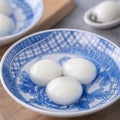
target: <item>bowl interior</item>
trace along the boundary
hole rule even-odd
[[[30,28],[37,23],[41,16],[42,16],[43,8],[42,0],[34,0],[36,1],[28,0],[6,0],[6,2],[8,2],[12,8],[12,12],[13,11],[10,17],[11,17],[14,22],[15,22],[16,27],[15,31],[11,34],[15,34]]]
[[[99,36],[89,33],[81,31],[75,30],[67,30],[54,30],[38,33],[28,37],[14,45],[6,54],[2,61],[2,71],[3,83],[7,90],[14,96],[18,99],[20,103],[24,103],[29,108],[39,111],[44,110],[42,111],[52,112],[56,114],[60,112],[82,114],[82,112],[88,112],[95,109],[97,110],[103,107],[108,105],[112,102],[116,100],[120,97],[120,69],[119,71],[120,65],[120,49],[116,46],[110,42]],[[32,64],[40,59],[50,58],[55,60],[62,65],[67,60],[75,57],[83,57],[92,61],[96,65],[97,69],[97,76],[94,81],[89,84],[83,86],[84,91],[81,99],[72,105],[64,106],[56,104],[49,100],[49,99],[46,95],[45,91],[45,87],[41,87],[34,84],[31,80],[29,76],[29,69]]]

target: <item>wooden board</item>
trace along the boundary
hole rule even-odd
[[[42,18],[32,30],[27,33],[27,35],[34,32],[42,30],[51,28],[54,25],[58,22],[70,12],[75,6],[74,0],[43,0],[45,6],[45,10]],[[17,103],[10,97],[8,95],[0,83],[0,120],[49,120],[53,118],[45,116],[44,116],[40,114],[34,112],[23,107]],[[2,47],[0,47],[0,61],[4,52],[13,44],[10,44]]]
[[[70,13],[70,11],[74,9],[75,5],[75,4],[74,0],[44,0],[45,6],[44,5],[45,9],[45,10],[42,18],[33,29],[32,31],[34,32],[37,31],[46,29],[50,28],[62,19],[69,13]]]

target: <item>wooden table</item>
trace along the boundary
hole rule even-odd
[[[63,20],[53,27],[54,28],[71,28],[80,29],[96,33],[103,36],[107,38],[111,41],[115,43],[119,46],[120,46],[120,26],[117,27],[109,30],[100,30],[94,29],[84,23],[83,18],[84,12],[91,7],[92,7],[102,0],[75,0],[77,4],[76,8],[73,12],[63,19]],[[0,84],[0,120],[67,120],[68,118],[58,118],[50,117],[36,113],[25,108],[20,105],[10,98],[4,90]],[[101,111],[87,116],[75,118],[69,118],[71,120],[120,120],[120,100],[118,101],[109,107]],[[1,49],[0,52],[1,57],[2,55],[9,46],[8,44],[8,46],[0,48]]]

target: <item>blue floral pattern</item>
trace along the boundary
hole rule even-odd
[[[88,33],[80,31],[68,30],[55,30],[41,33],[36,34],[36,35],[26,39],[26,40],[22,41],[15,46],[6,57],[3,66],[2,71],[2,75],[5,81],[6,86],[7,86],[11,93],[23,102],[35,108],[49,111],[64,112],[64,111],[69,112],[76,112],[88,110],[100,107],[116,99],[120,96],[120,52],[119,48],[109,42],[98,36]],[[76,103],[66,106],[59,105],[54,103],[48,98],[46,94],[45,87],[38,86],[32,82],[29,73],[29,69],[31,65],[35,62],[40,59],[49,58],[56,60],[61,65],[69,59],[76,57],[83,57],[91,61],[96,65],[97,69],[97,75],[95,79],[89,84],[83,86],[83,92],[82,96]]]
[[[29,96],[32,96],[27,102],[31,104],[33,106],[36,104],[37,107],[43,108],[47,106],[47,110],[48,109],[52,110],[53,109],[66,110],[66,111],[71,109],[73,112],[74,108],[76,110],[85,110],[93,108],[96,106],[97,106],[103,102],[106,99],[110,92],[111,91],[112,83],[111,79],[109,75],[105,69],[105,68],[95,61],[90,59],[97,67],[97,71],[98,75],[96,77],[94,81],[87,85],[83,85],[83,94],[80,100],[78,101],[74,104],[66,106],[58,105],[49,100],[49,99],[46,94],[45,89],[45,87],[41,87],[36,85],[33,83],[32,82],[29,75],[27,71],[24,71],[25,68],[23,66],[22,70],[19,74],[17,83],[19,91],[25,93],[29,94]],[[80,51],[82,51],[82,49],[86,50],[83,48],[75,48],[71,49],[73,48],[69,49],[63,49],[57,53],[60,54],[60,57],[58,57],[57,62],[61,64],[61,65],[66,61],[71,58],[70,55],[72,56],[72,54],[76,55],[77,58],[80,55],[78,54],[82,55],[84,53],[80,53]],[[41,59],[41,57],[36,58],[38,59],[36,60],[43,59],[45,58],[43,57],[48,55],[43,55]],[[90,57],[88,56],[89,55],[85,56],[85,53],[82,57]],[[50,54],[55,57],[56,57],[56,54]],[[87,50],[90,51],[90,50],[91,49]],[[48,56],[50,56],[49,53]],[[98,102],[95,101],[97,100]]]
[[[16,29],[15,30],[12,34],[14,34],[24,30],[28,28],[34,24],[36,22],[34,21],[38,21],[38,17],[39,19],[42,14],[43,9],[42,4],[42,0],[36,0],[33,5],[32,3],[31,5],[32,1],[28,0],[6,0],[10,5],[11,6],[13,11],[11,16],[10,17],[12,18],[16,25]]]

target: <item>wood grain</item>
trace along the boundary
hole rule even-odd
[[[64,17],[74,9],[75,5],[75,4],[74,0],[44,0],[45,8],[45,10],[42,18],[33,29],[33,33],[34,32],[41,30],[47,29],[50,28],[57,23]],[[48,6],[49,4],[49,8]]]

